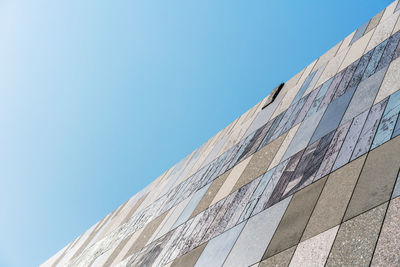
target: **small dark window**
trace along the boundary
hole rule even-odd
[[[276,98],[283,87],[284,85],[284,83],[281,83],[280,85],[273,90],[267,100],[265,105],[261,108],[263,109],[265,108],[273,102]]]

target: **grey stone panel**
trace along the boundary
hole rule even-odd
[[[356,70],[360,60],[358,60],[354,62],[346,68],[345,73],[337,89],[333,98],[333,100],[334,100],[341,96],[348,90],[348,86]]]
[[[292,177],[302,156],[303,156],[304,150],[302,150],[290,158],[288,163],[287,164],[285,169],[280,177],[278,182],[275,187],[264,208],[268,208],[277,203],[281,200],[286,188]]]
[[[400,39],[400,31],[397,32],[389,38],[387,45],[383,54],[381,58],[377,67],[377,71],[381,70],[382,68],[386,68],[390,63],[391,62],[397,46],[398,46]]]
[[[357,88],[351,101],[346,111],[342,121],[345,122],[353,118],[365,110],[370,108],[373,103],[381,85],[385,75],[387,68],[384,68],[377,72],[373,75],[366,79],[361,82]]]
[[[352,121],[348,121],[347,123],[351,122],[351,126],[348,133],[338,154],[336,161],[335,161],[332,169],[333,171],[348,163],[350,160],[351,156],[353,152],[362,129],[368,116],[369,110],[367,110],[355,117]]]
[[[248,219],[251,215],[257,203],[268,184],[272,175],[273,172],[270,170],[262,176],[260,178],[260,182],[252,195],[245,208],[241,216],[238,221],[239,223],[243,221]]]
[[[309,110],[305,118],[306,119],[315,113],[316,113],[321,103],[324,98],[327,91],[330,87],[331,84],[333,80],[333,78],[331,78],[322,85],[321,86],[318,93]]]
[[[400,137],[397,137],[382,145],[369,153],[365,164],[355,189],[344,218],[346,220],[358,215],[389,200],[391,196],[396,180],[398,174],[400,163]]]
[[[396,183],[392,194],[392,198],[396,198],[396,197],[400,196],[400,170],[396,181]]]
[[[303,149],[307,146],[317,126],[323,115],[325,110],[321,109],[305,120],[303,122],[300,126],[292,140],[282,159],[285,160]]]
[[[369,266],[382,223],[385,214],[387,203],[381,205],[346,222],[341,225],[326,264],[326,266]]]
[[[318,109],[319,110],[326,108],[331,102],[340,83],[345,73],[345,70],[343,70],[334,76],[329,88],[326,93]]]
[[[393,132],[392,137],[393,138],[399,135],[400,135],[400,115],[397,120],[396,125]]]
[[[273,169],[269,171],[273,172],[273,173],[269,181],[257,203],[257,204],[253,211],[252,215],[259,213],[267,207],[268,200],[269,200],[273,192],[287,165],[289,161],[290,160],[287,160],[282,162],[277,166]]]
[[[176,259],[171,265],[171,267],[177,267],[186,266],[190,267],[194,266],[196,262],[202,253],[207,243],[205,243],[200,246],[190,251],[186,254]]]
[[[297,116],[296,120],[293,124],[292,126],[297,125],[297,124],[302,122],[306,116],[309,111],[312,104],[313,104],[316,97],[321,87],[319,87],[311,92],[308,97],[306,102],[301,110]]]
[[[301,237],[320,194],[327,178],[323,178],[299,191],[294,194],[290,203],[264,255],[263,259],[270,257],[295,245],[299,243]]]
[[[300,89],[299,90],[297,94],[292,103],[292,105],[298,101],[299,100],[300,100],[304,93],[307,89],[311,82],[313,78],[316,73],[316,71],[315,71],[309,75],[306,79],[304,83]]]
[[[373,54],[374,50],[371,50],[362,56],[355,72],[348,86],[350,87],[348,88],[357,87],[359,83],[360,83],[366,69]]]
[[[236,267],[247,267],[260,261],[287,207],[291,199],[290,197],[269,208],[249,219],[223,266]]]
[[[354,88],[348,91],[340,97],[331,102],[328,107],[318,126],[315,131],[313,136],[310,141],[310,144],[321,138],[330,132],[336,129],[339,125],[341,120],[352,97],[354,92]]]
[[[390,139],[394,130],[400,110],[400,90],[390,96],[389,100],[379,126],[371,148],[372,149],[382,144]]]
[[[326,135],[316,142],[307,148],[302,157],[302,159],[298,165],[294,174],[292,178],[284,192],[283,197],[290,195],[294,193],[308,185],[313,181],[318,170],[321,164],[327,150],[331,142],[334,135],[333,131]]]
[[[333,166],[338,155],[340,150],[341,150],[343,142],[344,142],[351,125],[351,121],[348,121],[348,122],[340,126],[339,126],[334,135],[322,162],[317,173],[316,174],[314,180],[315,181],[321,178],[330,173]]]
[[[271,257],[264,260],[265,261],[260,262],[259,267],[285,267],[289,266],[289,264],[294,253],[296,249],[296,246],[294,246]]]
[[[289,120],[293,114],[295,112],[296,112],[298,105],[301,108],[304,102],[302,98],[301,100],[290,106],[286,111],[279,124],[276,128],[270,138],[270,142],[271,141],[275,139],[283,133],[285,132],[283,130],[289,122]]]
[[[372,107],[369,113],[366,121],[364,125],[357,143],[352,156],[351,159],[352,160],[368,152],[372,143],[374,137],[382,115],[387,103],[388,98],[386,98]]]
[[[400,266],[400,229],[399,225],[400,219],[400,198],[396,198],[391,201],[386,215],[377,245],[375,251],[371,264],[371,267],[386,266]]]
[[[266,145],[272,141],[273,139],[272,137],[278,126],[280,122],[285,115],[286,112],[284,112],[275,117],[270,128],[268,132],[261,143],[259,148],[257,149],[259,150]]]
[[[367,27],[369,23],[369,21],[365,23],[360,27],[359,27],[353,37],[352,42],[351,40],[350,45],[356,41],[363,36]]]
[[[382,56],[388,41],[389,40],[385,40],[385,41],[378,45],[374,50],[374,52],[368,65],[364,73],[362,80],[367,78],[374,74],[376,70],[380,60]]]
[[[312,214],[302,237],[303,241],[321,233],[341,223],[352,194],[366,158],[366,154],[356,160],[348,164],[342,168],[330,174],[325,185]]]
[[[288,131],[294,124],[300,112],[304,106],[307,101],[307,100],[310,95],[309,93],[308,95],[300,99],[296,105],[294,105],[295,107],[286,123],[283,126],[281,133],[284,133]]]
[[[226,258],[231,250],[243,228],[245,224],[245,221],[235,227],[213,239],[209,241],[203,252],[194,266],[202,267],[200,266],[218,267],[222,266]]]

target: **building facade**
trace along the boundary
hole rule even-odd
[[[400,46],[400,4],[397,0],[386,8],[268,96],[150,184],[145,188],[46,261],[42,266],[285,266],[400,266]]]

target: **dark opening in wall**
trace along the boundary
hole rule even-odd
[[[283,87],[285,83],[282,83],[272,91],[267,100],[265,104],[262,108],[263,109],[265,108],[273,102],[276,98],[280,92]]]

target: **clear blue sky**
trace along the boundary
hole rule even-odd
[[[40,264],[165,171],[267,95],[272,88],[291,77],[390,3],[386,0],[286,1],[217,1],[213,0],[191,1],[162,0],[158,1],[40,0],[1,0],[0,5],[0,187],[0,266],[34,266]]]

